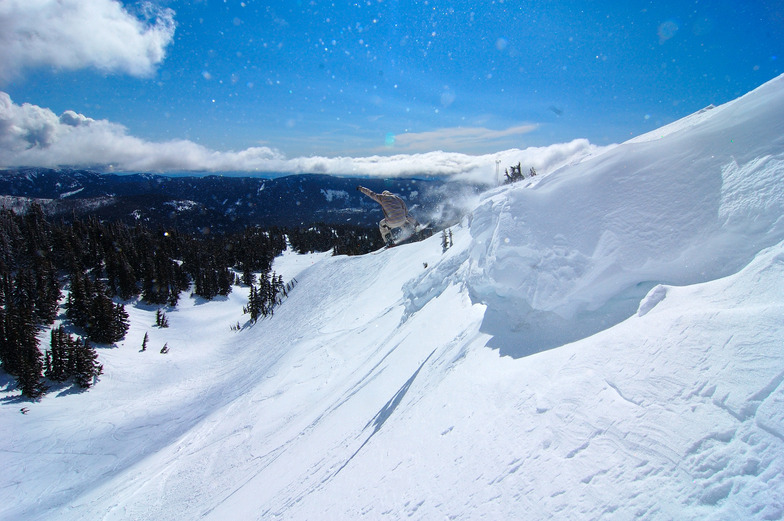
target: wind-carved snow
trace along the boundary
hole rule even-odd
[[[491,195],[474,211],[471,229],[473,240],[469,286],[474,300],[488,305],[483,330],[495,336],[491,344],[504,354],[523,356],[589,336],[634,314],[642,297],[657,283],[692,284],[736,272],[762,248],[784,240],[784,124],[778,116],[784,112],[779,78],[757,92],[769,102],[761,105],[751,95],[700,115],[700,120],[651,142],[621,144],[592,160],[553,173],[531,188],[521,187]],[[761,129],[771,133],[773,143],[765,143],[766,153],[752,158],[747,149],[763,148],[754,136]]]
[[[722,225],[732,231],[737,227],[742,234],[751,227],[754,233],[764,235],[771,234],[775,238],[781,235],[784,222],[782,211],[784,207],[784,194],[781,190],[781,181],[784,176],[784,158],[780,153],[777,157],[767,155],[755,158],[740,166],[734,159],[722,168],[722,197],[719,218]],[[753,221],[748,218],[754,216]]]
[[[132,519],[136,520],[311,519],[781,519],[784,514],[784,257],[782,162],[784,158],[784,80],[782,76],[736,101],[705,112],[653,139],[627,143],[523,185],[501,187],[488,192],[453,231],[453,246],[443,253],[440,236],[360,257],[287,254],[276,260],[275,271],[298,282],[274,315],[251,326],[240,313],[248,288],[236,288],[224,302],[197,303],[186,297],[168,315],[170,328],[153,328],[155,308],[130,305],[131,329],[117,349],[100,350],[105,375],[87,394],[47,396],[24,413],[8,383],[0,403],[0,519]],[[170,345],[169,355],[139,349],[146,331],[152,345]],[[242,319],[241,332],[229,329]]]

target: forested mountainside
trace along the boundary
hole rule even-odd
[[[90,215],[102,220],[122,221],[128,224],[143,223],[177,229],[184,232],[196,231],[207,232],[238,231],[247,226],[273,226],[300,227],[317,223],[374,226],[383,216],[377,204],[355,191],[360,183],[376,191],[390,190],[405,199],[411,211],[422,222],[437,221],[445,223],[456,222],[462,210],[458,202],[479,191],[480,187],[462,184],[449,184],[433,179],[371,179],[347,178],[322,175],[298,175],[275,178],[220,176],[172,176],[148,174],[106,174],[84,170],[25,168],[0,171],[0,192],[6,207],[24,208],[31,198],[37,200],[46,214],[65,217]]]
[[[281,278],[270,272],[273,259],[290,245],[295,252],[333,250],[337,253],[352,254],[368,251],[381,245],[377,231],[372,228],[346,225],[313,225],[300,229],[247,227],[240,232],[226,233],[183,232],[158,226],[154,229],[140,222],[132,226],[120,221],[102,221],[93,215],[85,219],[75,216],[68,222],[50,222],[39,203],[33,202],[22,215],[4,207],[0,212],[0,367],[15,379],[23,395],[34,399],[40,397],[51,384],[72,379],[80,387],[88,387],[101,370],[91,343],[112,344],[124,338],[129,326],[123,303],[132,299],[167,309],[175,308],[182,292],[189,290],[196,296],[209,300],[220,295],[227,296],[235,285],[250,286],[251,298],[245,311],[253,321],[272,312],[285,286]],[[40,349],[39,331],[54,325],[62,304],[68,331],[61,326],[52,330],[49,348]]]

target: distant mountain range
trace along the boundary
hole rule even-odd
[[[377,192],[388,190],[405,198],[411,212],[422,222],[450,223],[459,219],[462,213],[460,202],[480,191],[479,187],[430,179],[385,179],[350,178],[311,174],[275,178],[223,176],[173,176],[149,174],[107,174],[86,170],[30,168],[0,170],[0,205],[20,211],[36,200],[48,215],[65,217],[92,215],[104,220],[119,220],[130,223],[139,222],[154,226],[174,227],[184,231],[232,231],[255,225],[265,226],[300,227],[319,222],[330,224],[375,225],[383,216],[377,204],[355,190],[359,183]]]

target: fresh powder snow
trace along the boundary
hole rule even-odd
[[[0,520],[148,520],[501,519],[783,519],[784,509],[784,75],[731,102],[699,113],[550,173],[486,192],[453,231],[453,246],[443,253],[440,236],[360,257],[283,254],[273,268],[287,280],[298,282],[272,316],[250,326],[241,312],[248,291],[238,287],[226,298],[207,302],[186,298],[168,314],[170,328],[154,328],[156,306],[128,305],[132,328],[118,346],[99,350],[105,373],[89,392],[52,392],[38,402],[21,401],[7,376],[0,399]],[[140,352],[143,334],[149,333],[148,351]]]

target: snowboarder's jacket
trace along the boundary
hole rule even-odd
[[[380,204],[386,220],[386,225],[391,228],[394,228],[402,226],[411,220],[409,216],[407,208],[404,202],[399,196],[395,195],[388,191],[384,191],[380,195],[365,187],[359,186],[357,189]]]

